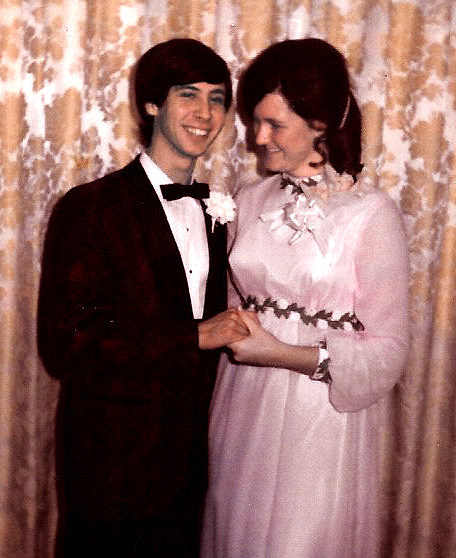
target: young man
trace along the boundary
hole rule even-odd
[[[60,495],[64,556],[106,556],[191,557],[198,553],[198,518],[206,481],[206,419],[219,348],[248,334],[236,311],[226,311],[226,254],[224,226],[217,225],[211,232],[211,221],[198,198],[184,197],[167,202],[166,184],[179,182],[178,192],[188,193],[196,158],[204,154],[221,130],[232,98],[230,75],[225,62],[203,43],[189,39],[174,39],[155,46],[142,56],[136,68],[135,93],[146,149],[126,167],[96,181],[70,190],[57,204],[50,219],[44,253],[39,305],[38,336],[40,354],[49,374],[62,380],[58,428],[58,476],[62,480]]]

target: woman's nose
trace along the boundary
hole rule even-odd
[[[257,124],[254,129],[255,135],[255,141],[257,145],[264,145],[268,143],[270,139],[270,133],[269,126],[264,123],[260,123],[262,124]]]

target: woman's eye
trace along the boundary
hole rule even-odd
[[[211,98],[211,101],[216,104],[224,104],[224,97],[222,96],[215,96]]]

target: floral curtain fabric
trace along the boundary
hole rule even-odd
[[[236,83],[245,64],[264,47],[279,39],[315,36],[328,40],[346,55],[364,120],[364,164],[378,187],[388,192],[402,211],[408,235],[411,265],[411,301],[412,343],[407,371],[388,406],[388,420],[381,428],[385,507],[384,557],[434,558],[456,556],[456,378],[456,313],[455,306],[456,248],[456,5],[453,0],[91,0],[0,0],[0,502],[0,545],[2,557],[14,558],[51,557],[56,518],[53,434],[58,385],[46,376],[36,352],[36,310],[42,245],[47,222],[53,204],[67,189],[124,165],[139,149],[134,114],[130,108],[130,74],[135,60],[152,45],[168,38],[189,36],[204,41],[227,60]],[[237,181],[256,177],[255,159],[247,147],[244,127],[232,110],[225,129],[211,153],[200,162],[198,173],[218,190],[231,190]]]

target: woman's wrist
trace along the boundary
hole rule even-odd
[[[318,346],[306,346],[290,345],[280,342],[281,349],[276,351],[271,354],[271,362],[267,365],[279,368],[286,368],[306,375],[312,380],[328,383],[332,381],[329,369],[330,360],[325,341],[321,341]]]
[[[315,346],[293,345],[284,343],[279,341],[279,346],[275,351],[271,353],[269,358],[270,362],[265,366],[270,366],[278,368],[283,368],[295,371],[309,376],[314,373],[318,365],[319,348]]]
[[[318,356],[318,363],[316,369],[309,376],[311,380],[320,381],[326,383],[331,383],[332,379],[329,370],[329,365],[330,361],[329,354],[327,348],[326,341],[320,341],[318,348],[319,353]]]

